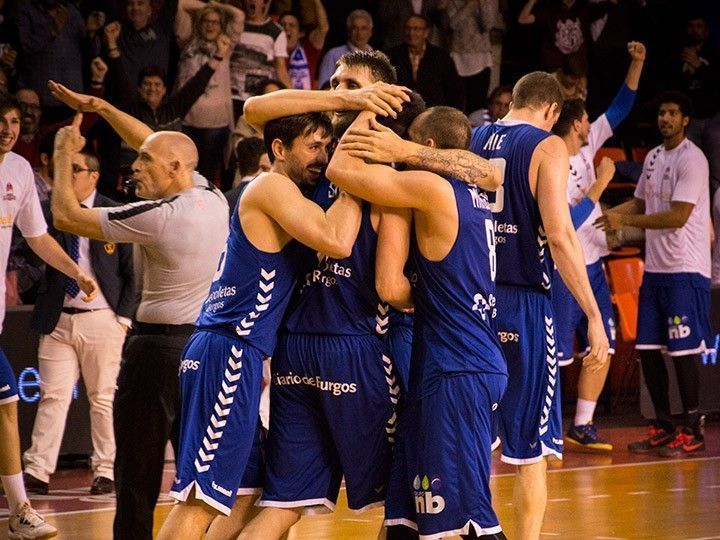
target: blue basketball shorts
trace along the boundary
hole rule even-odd
[[[0,405],[19,400],[18,394],[17,381],[9,362],[1,348],[0,351]]]
[[[500,344],[507,362],[508,386],[498,411],[499,434],[502,441],[502,461],[516,465],[533,463],[541,460],[545,456],[553,456],[562,459],[563,440],[560,389],[553,312],[549,297],[544,293],[525,288],[498,285],[496,293],[499,308],[496,320]]]
[[[401,325],[392,326],[392,323],[386,335],[386,337],[390,356],[394,364],[401,389],[402,395],[407,395],[410,367],[410,361],[412,349],[413,331],[412,327]]]
[[[270,426],[267,444],[267,474],[260,506],[303,508],[306,514],[327,512],[334,509],[341,481],[344,475],[349,508],[356,512],[380,505],[384,502],[396,427],[396,412],[400,391],[392,362],[388,355],[385,340],[375,336],[291,335],[280,338],[271,362],[272,376],[270,406]]]
[[[179,501],[186,501],[191,495],[226,515],[230,514],[237,495],[260,493],[265,469],[262,456],[263,434],[259,419],[259,404],[262,381],[263,355],[260,351],[238,339],[211,331],[199,329],[192,334],[183,353],[180,365],[181,413],[180,439],[176,477],[170,494]]]
[[[495,374],[464,374],[442,377],[435,391],[418,399],[410,399],[401,411],[396,451],[394,455],[386,503],[385,526],[404,525],[417,529],[421,540],[468,534],[473,529],[478,536],[499,533],[501,528],[492,507],[490,485],[491,445],[494,438],[493,411],[497,409],[507,384],[507,376]]]
[[[710,311],[710,280],[699,274],[688,273],[668,274],[645,272],[639,296],[636,350],[650,350],[659,349],[666,350],[670,356],[680,356],[704,353],[713,346],[709,317]]]
[[[570,365],[573,361],[573,351],[574,339],[577,335],[579,354],[587,353],[590,349],[587,334],[588,319],[556,270],[554,274],[552,285],[552,304],[555,317],[555,327],[557,335],[557,356],[560,366]],[[590,283],[604,323],[605,331],[609,341],[611,355],[615,353],[616,329],[614,319],[614,314],[610,291],[601,260],[596,262],[586,267]]]

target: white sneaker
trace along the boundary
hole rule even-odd
[[[42,516],[35,510],[31,506],[28,500],[16,509],[14,513],[10,516],[8,524],[9,529],[8,534],[10,540],[43,540],[55,537],[58,533],[57,529],[46,522]]]

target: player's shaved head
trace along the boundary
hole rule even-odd
[[[436,147],[443,149],[467,149],[470,143],[471,135],[471,127],[469,121],[462,111],[449,106],[435,106],[418,115],[410,127],[409,133],[412,140],[420,144],[426,144],[431,139]]]

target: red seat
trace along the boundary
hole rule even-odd
[[[640,163],[643,163],[645,158],[648,153],[650,149],[646,147],[635,147],[631,149],[631,153],[632,161]]]
[[[613,259],[608,262],[608,271],[613,300],[617,307],[619,319],[619,328],[624,341],[634,341],[636,337],[636,332],[638,313],[638,298],[644,270],[644,264],[641,258],[635,257],[622,257],[624,258]]]
[[[606,156],[615,161],[627,161],[627,156],[624,149],[617,147],[600,147],[596,153],[594,159],[594,163],[596,168],[602,158]]]

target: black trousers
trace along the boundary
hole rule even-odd
[[[116,442],[116,457],[114,467],[117,503],[113,533],[115,540],[152,540],[153,512],[160,492],[166,443],[170,439],[176,454],[179,431],[180,408],[178,371],[182,352],[193,327],[189,326],[174,334],[137,334],[129,337],[125,344],[114,403],[114,430]]]

